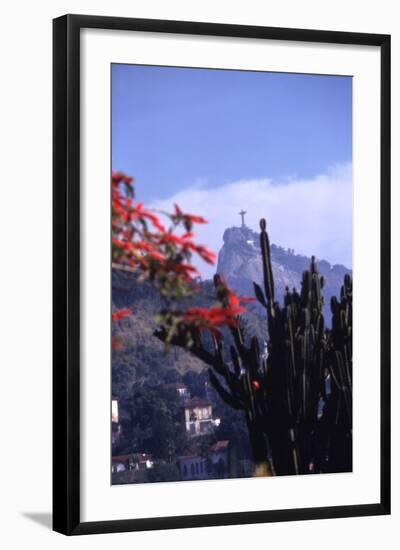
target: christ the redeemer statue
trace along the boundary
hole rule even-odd
[[[244,218],[244,216],[247,212],[243,210],[242,209],[239,213],[239,215],[240,215],[242,219],[242,223],[241,227],[245,227]]]

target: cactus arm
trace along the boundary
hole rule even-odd
[[[210,382],[217,392],[223,401],[233,408],[239,410],[243,409],[242,403],[235,397],[230,394],[222,385],[211,369],[208,370]]]
[[[268,302],[268,306],[269,314],[272,318],[275,316],[274,305],[274,284],[271,259],[269,239],[268,235],[266,231],[266,220],[261,218],[260,223],[260,227],[261,231],[260,238],[260,243],[262,255],[262,265],[263,269],[264,281],[265,294],[267,298]]]

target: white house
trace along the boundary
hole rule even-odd
[[[194,397],[184,405],[185,424],[186,430],[189,435],[196,436],[211,433],[215,427],[219,426],[220,422],[220,418],[213,418],[212,404],[208,400],[197,397]]]
[[[119,400],[118,398],[113,396],[112,399],[111,415],[112,419],[112,444],[114,445],[118,440],[120,436],[121,432],[121,425],[119,421]]]

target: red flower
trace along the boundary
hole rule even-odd
[[[185,214],[185,218],[189,220],[194,223],[202,224],[206,224],[209,222],[203,217],[190,214]]]
[[[169,232],[165,233],[159,237],[159,240],[160,244],[184,244],[184,238],[173,234]]]
[[[153,250],[149,252],[149,256],[155,260],[156,260],[160,262],[164,262],[166,258],[165,256],[158,252],[154,250]]]
[[[204,217],[196,215],[185,213],[183,213],[179,206],[176,204],[174,205],[175,211],[175,213],[173,217],[176,218],[176,221],[183,221],[183,223],[187,229],[188,230],[190,230],[193,224],[193,223],[204,224],[208,223],[206,219]]]
[[[113,337],[112,340],[112,349],[114,350],[118,350],[122,349],[122,344],[119,338],[115,337]]]
[[[158,229],[161,233],[165,232],[165,228],[164,227],[161,223],[157,216],[149,211],[143,211],[142,214],[143,217],[149,219],[157,230]]]
[[[185,314],[183,321],[188,324],[212,329],[211,328],[224,325],[233,327],[238,325],[238,320],[237,315],[239,310],[231,309],[217,306],[209,308],[193,307],[188,309]]]
[[[204,246],[200,246],[202,245],[196,247],[196,251],[202,258],[202,259],[208,263],[213,264],[215,263],[216,257],[215,253],[214,253],[210,251]]]
[[[217,293],[218,299],[224,304],[234,309],[241,310],[241,312],[245,310],[242,305],[242,304],[250,302],[255,301],[255,298],[251,297],[240,297],[235,294],[228,286],[223,280],[220,275],[216,275]]]
[[[125,308],[125,309],[118,310],[112,313],[112,322],[119,321],[133,312],[129,309]]]

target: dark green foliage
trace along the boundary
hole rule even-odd
[[[275,301],[270,248],[265,219],[260,221],[260,241],[264,279],[264,291],[254,283],[256,298],[268,315],[264,338],[268,341],[268,354],[261,354],[257,337],[248,338],[243,322],[231,330],[231,339],[214,339],[212,350],[205,348],[200,337],[196,337],[191,352],[210,366],[210,381],[220,396],[231,408],[244,411],[255,463],[262,464],[268,463],[270,471],[278,475],[347,471],[352,470],[352,283],[350,275],[345,275],[340,299],[331,299],[332,329],[325,328],[322,289],[325,281],[319,276],[314,256],[308,271],[304,271],[300,293],[287,288],[282,306]],[[219,280],[217,275],[214,283],[218,287]],[[175,344],[182,346],[183,342],[176,340]]]
[[[156,458],[168,460],[173,456],[184,453],[187,448],[187,440],[183,423],[181,405],[175,391],[159,387],[143,386],[134,388],[130,396],[121,401],[121,422],[122,428],[121,437],[113,451],[113,455],[125,454],[135,452],[143,452],[152,453]]]

